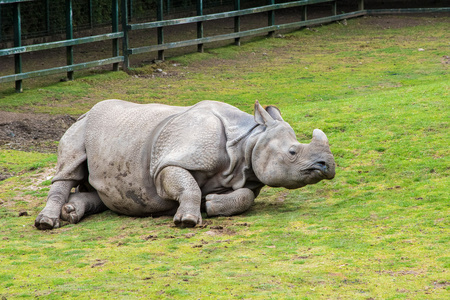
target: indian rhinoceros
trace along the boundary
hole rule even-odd
[[[190,107],[179,107],[157,104],[137,104],[119,100],[107,100],[98,103],[67,130],[59,143],[57,170],[49,192],[46,206],[36,218],[35,225],[38,229],[52,229],[60,226],[60,219],[74,223],[79,222],[84,216],[109,209],[118,213],[133,216],[147,216],[174,215],[174,223],[181,227],[192,227],[202,222],[201,212],[206,211],[207,216],[232,215],[248,210],[264,185],[293,189],[316,183],[324,179],[332,179],[335,175],[335,164],[326,135],[319,129],[313,130],[313,138],[310,144],[299,143],[293,130],[282,118],[279,109],[274,106],[263,107],[256,101],[253,116],[225,103],[210,101],[202,101]]]

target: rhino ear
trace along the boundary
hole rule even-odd
[[[272,125],[275,121],[269,113],[261,106],[257,100],[255,102],[255,107],[254,116],[255,122],[261,125],[268,126]]]
[[[270,105],[270,106],[265,107],[265,109],[273,119],[280,121],[284,121],[281,115],[281,111],[275,106]]]
[[[329,145],[328,139],[324,132],[322,130],[318,129],[314,129],[313,134],[313,141],[321,142],[326,144]]]

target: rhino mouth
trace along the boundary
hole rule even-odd
[[[317,178],[324,179],[332,179],[334,176],[330,170],[325,162],[321,161],[319,161],[309,168],[305,170],[311,175],[315,175]]]

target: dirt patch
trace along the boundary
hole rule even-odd
[[[2,181],[7,179],[13,176],[14,175],[10,173],[5,169],[0,169],[0,181]],[[0,204],[4,203],[0,201]]]
[[[435,18],[442,17],[446,16],[442,14],[426,15],[428,14],[419,15],[421,14],[412,14],[407,16],[384,15],[374,16],[369,16],[365,17],[365,24],[372,26],[377,29],[396,29],[408,27],[413,27],[417,26],[428,25],[433,22],[428,18],[431,16]]]
[[[388,270],[383,270],[381,271],[376,271],[376,273],[384,274],[388,274],[392,276],[403,276],[412,275],[417,276],[424,273],[422,272],[424,271],[420,270],[416,271],[412,270],[392,271]]]
[[[236,233],[237,232],[229,228],[222,226],[218,225],[220,226],[211,226],[209,231],[205,232],[206,235],[213,236],[231,235],[235,235]]]
[[[27,151],[34,151],[46,153],[55,153],[57,150],[57,143],[68,128],[76,121],[76,117],[68,115],[55,116],[51,116],[43,114],[30,114],[7,112],[0,111],[0,148]]]
[[[437,288],[446,288],[450,286],[450,282],[448,281],[441,281],[437,282],[433,282],[433,285]]]

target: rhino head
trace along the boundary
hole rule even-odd
[[[273,106],[268,106],[265,110],[256,100],[255,107],[255,121],[266,128],[260,134],[252,153],[252,164],[253,170],[258,179],[266,185],[274,187],[284,187],[290,189],[300,188],[308,184],[314,184],[324,179],[333,179],[335,175],[335,161],[330,149],[327,137],[321,130],[317,129],[313,130],[313,138],[310,144],[302,144],[297,141],[294,131],[290,125],[282,119],[279,109]]]

